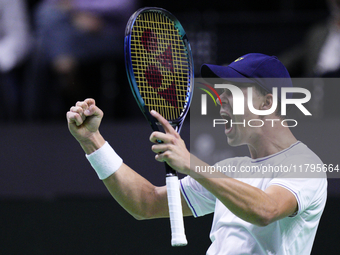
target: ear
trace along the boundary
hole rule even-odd
[[[261,110],[266,110],[271,109],[271,108],[273,104],[273,96],[272,94],[268,94],[264,96],[263,101],[261,105]]]

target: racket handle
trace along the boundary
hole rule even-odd
[[[171,230],[172,237],[171,244],[173,246],[183,246],[187,245],[186,237],[184,231],[184,226],[182,209],[180,193],[178,177],[176,174],[172,176],[167,176],[166,179],[167,193],[169,210]]]

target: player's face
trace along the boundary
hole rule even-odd
[[[222,94],[220,96],[222,103],[220,110],[220,116],[229,122],[225,125],[225,134],[227,135],[228,143],[232,146],[237,146],[245,144],[253,144],[258,138],[260,133],[258,128],[248,126],[248,120],[259,119],[259,117],[251,112],[248,108],[247,97],[248,99],[247,91],[247,87],[240,87],[244,95],[245,100],[244,101],[244,115],[233,115],[233,98],[231,93],[228,89],[224,89]],[[258,110],[264,98],[256,92],[253,93],[253,106]],[[253,87],[253,92],[255,89]]]

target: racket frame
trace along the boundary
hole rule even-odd
[[[165,16],[173,22],[175,27],[178,31],[183,42],[187,57],[188,57],[188,64],[189,70],[188,75],[188,87],[184,105],[182,111],[177,119],[169,120],[168,121],[178,133],[180,133],[184,120],[189,110],[193,94],[194,84],[194,72],[193,59],[189,42],[186,34],[182,26],[175,16],[166,10],[161,8],[153,7],[146,7],[138,10],[131,16],[127,24],[125,35],[124,51],[125,55],[125,66],[130,86],[134,96],[140,109],[154,131],[159,131],[160,123],[150,114],[149,110],[144,101],[139,91],[138,85],[135,78],[131,57],[131,35],[133,27],[139,15],[145,12],[158,12]],[[165,163],[166,169],[166,177],[167,191],[172,238],[171,242],[172,246],[183,246],[187,245],[187,242],[184,231],[184,226],[181,201],[177,172],[170,167],[167,163]]]
[[[174,27],[178,30],[187,52],[188,60],[188,65],[190,70],[188,80],[190,84],[186,97],[186,102],[180,115],[176,120],[167,120],[174,128],[178,133],[180,133],[184,120],[189,110],[193,94],[194,84],[194,72],[193,59],[189,42],[186,34],[182,26],[175,16],[166,10],[161,8],[155,7],[145,7],[136,11],[130,18],[127,24],[125,35],[124,51],[125,55],[125,65],[128,78],[131,89],[140,109],[151,126],[154,131],[159,131],[159,124],[155,118],[149,113],[149,110],[139,92],[138,86],[134,75],[131,57],[131,48],[130,48],[132,28],[136,21],[137,17],[141,14],[145,12],[158,12],[164,15],[174,22]]]

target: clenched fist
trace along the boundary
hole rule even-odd
[[[101,121],[103,117],[103,111],[96,106],[94,99],[88,99],[76,103],[76,105],[71,107],[67,114],[68,127],[71,133],[81,145],[86,153],[89,154],[102,146],[105,142],[105,141],[99,132],[99,128]]]

